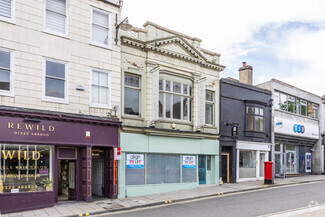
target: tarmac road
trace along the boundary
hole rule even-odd
[[[236,217],[238,216],[243,217],[256,216],[279,212],[317,204],[325,203],[325,182],[321,182],[317,183],[312,183],[302,184],[286,187],[271,188],[266,190],[259,190],[251,192],[220,196],[212,198],[193,201],[189,202],[177,203],[169,205],[152,208],[142,209],[119,213],[101,215],[99,216],[120,217],[188,217],[197,216],[201,217],[218,216]]]

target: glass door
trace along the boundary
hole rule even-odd
[[[199,155],[198,161],[199,167],[198,165],[199,173],[199,184],[206,184],[206,155]]]
[[[75,180],[76,178],[76,174],[75,176],[76,172],[75,163],[74,161],[71,162],[70,160],[69,165],[69,184],[68,182],[69,186],[69,200],[75,200],[76,198],[75,184],[76,180]]]
[[[284,166],[284,154],[282,153],[275,153],[275,176],[279,177],[283,177],[284,173],[283,175],[284,170],[283,168]]]
[[[287,151],[286,156],[286,161],[287,159],[286,164],[287,162],[286,168],[286,172],[289,173],[295,173],[296,163],[296,156],[295,152],[289,151]]]
[[[266,161],[266,157],[265,153],[261,152],[260,153],[260,177],[264,177],[264,162]]]

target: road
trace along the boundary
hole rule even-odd
[[[135,210],[122,213],[118,213],[102,215],[100,216],[119,217],[190,217],[194,216],[205,217],[216,217],[220,216],[235,217],[239,216],[244,217],[257,216],[309,206],[311,204],[320,203],[325,203],[325,182],[319,182],[321,183],[303,184],[287,187],[271,188],[264,190],[260,190],[251,192],[220,196],[212,198],[199,200],[190,202],[177,203],[159,207]]]

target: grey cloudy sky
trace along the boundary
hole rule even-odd
[[[238,69],[244,60],[254,68],[254,85],[275,78],[305,90],[322,96],[325,92],[325,0],[319,0],[228,0],[204,0],[200,1],[190,0],[124,0],[122,11],[122,18],[128,16],[131,24],[140,28],[147,21],[151,21],[163,26],[188,35],[203,39],[201,47],[221,54],[220,63],[227,66],[226,70],[221,73],[221,77],[231,77],[238,78]]]

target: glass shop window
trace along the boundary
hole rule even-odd
[[[197,182],[196,162],[196,156],[183,155],[182,158],[183,158],[182,169],[182,181],[183,183],[192,182]]]
[[[147,157],[147,184],[153,184],[174,183],[179,183],[180,181],[180,156],[178,155],[164,155],[148,154]]]
[[[29,145],[7,144],[0,144],[0,193],[8,193],[29,192],[42,191],[46,189],[44,181],[48,179],[50,180],[52,179],[51,162],[50,160],[52,155],[50,146]]]
[[[141,185],[145,184],[145,167],[144,162],[145,158],[144,154],[135,154],[127,153],[126,156],[126,185]]]

